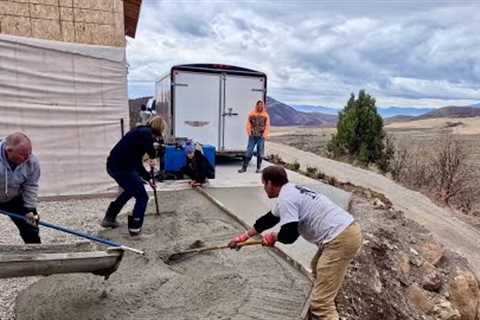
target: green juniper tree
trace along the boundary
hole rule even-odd
[[[328,150],[335,156],[348,156],[366,165],[372,163],[376,163],[382,171],[387,171],[389,162],[387,158],[391,156],[390,151],[385,149],[385,141],[386,135],[383,129],[383,121],[381,117],[377,112],[375,104],[375,99],[368,94],[363,90],[360,89],[357,100],[353,92],[344,109],[339,114],[337,126],[337,132],[329,143]]]

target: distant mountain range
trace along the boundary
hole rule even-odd
[[[318,112],[302,112],[297,110],[291,106],[283,103],[267,96],[267,109],[270,116],[270,121],[273,126],[334,126],[337,121],[337,115]]]
[[[435,109],[432,108],[418,108],[410,107],[406,108],[400,107],[377,107],[377,112],[384,118],[392,117],[397,115],[416,116],[427,113]],[[337,115],[340,109],[333,108],[321,106],[307,105],[292,105],[297,111],[306,112],[319,112],[327,114],[333,114]]]
[[[338,118],[338,109],[318,106],[300,105],[291,106],[275,99],[267,96],[267,104],[272,126],[323,126],[328,127],[335,126]],[[443,118],[447,117],[452,118],[473,117],[480,116],[480,103],[470,106],[459,107],[455,106],[450,106],[437,109],[423,108],[401,108],[397,107],[381,108],[377,109],[384,118],[386,124],[394,122],[419,120],[433,118]],[[138,111],[141,105],[146,103],[149,97],[134,99],[129,100],[131,126],[134,126],[137,121]]]
[[[439,108],[427,113],[417,116],[410,116],[400,115],[388,118],[385,119],[385,124],[389,124],[395,122],[400,122],[420,120],[438,118],[457,118],[476,117],[480,117],[480,106],[467,106],[463,107],[453,106],[449,106],[447,107]]]
[[[413,116],[418,116],[424,114],[425,114],[435,109],[431,108],[419,108],[409,107],[405,108],[399,107],[379,107],[378,109],[377,107],[377,112],[384,118],[385,118],[402,115]]]
[[[302,112],[310,113],[315,112],[321,113],[334,115],[338,115],[339,109],[327,107],[310,105],[290,105],[296,110]]]
[[[476,117],[480,117],[480,103],[467,106],[448,106],[436,109],[430,108],[401,108],[399,107],[377,108],[377,110],[384,119],[386,124],[394,122],[410,121],[435,118],[455,118]],[[328,115],[338,114],[338,109],[320,106],[302,105],[295,105],[294,108],[300,112],[310,114],[315,114],[316,111],[321,111]]]
[[[267,108],[272,126],[335,126],[337,121],[337,115],[318,113],[307,113],[298,111],[288,105],[267,96]],[[129,102],[131,128],[140,120],[139,119],[138,113],[142,104],[146,104],[150,97],[142,97],[135,99],[130,99]]]
[[[449,117],[454,118],[475,117],[480,116],[480,107],[468,106],[461,107],[457,106],[448,106],[442,108],[436,109],[428,113],[415,117],[416,120],[432,118],[440,118]]]
[[[409,116],[414,117],[428,114],[434,112],[432,115],[435,115],[435,111],[442,109],[426,108],[404,107],[377,107],[377,111],[383,118],[387,118],[401,116]],[[310,113],[313,112],[319,112],[321,113],[338,115],[340,109],[328,107],[311,105],[292,105],[297,111]],[[480,108],[480,103],[464,107],[455,107],[458,108],[466,108],[470,107],[475,108]],[[460,114],[461,113],[465,113],[465,110],[462,111],[458,110]],[[455,111],[450,111],[450,113],[455,113]],[[447,108],[452,108],[450,107],[444,107]]]

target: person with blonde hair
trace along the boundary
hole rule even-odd
[[[161,182],[164,178],[164,160],[165,152],[164,143],[165,143],[164,139],[164,135],[167,129],[167,125],[165,121],[161,116],[155,116],[147,121],[147,126],[150,126],[154,130],[158,132],[162,132],[163,133],[155,138],[154,146],[157,152],[157,156],[159,160],[159,171],[156,175],[155,178]]]
[[[135,204],[132,212],[128,217],[128,226],[129,232],[132,237],[140,235],[148,200],[148,195],[143,184],[146,182],[153,184],[152,178],[145,168],[143,162],[144,155],[148,153],[150,166],[154,166],[154,160],[156,157],[156,153],[154,145],[155,141],[163,136],[165,129],[165,122],[160,116],[156,116],[149,120],[146,126],[137,127],[129,131],[112,149],[107,159],[107,172],[118,184],[124,190],[115,200],[111,202],[107,210],[101,225],[106,228],[115,228],[119,226],[116,218],[123,207],[132,197],[135,198]]]
[[[157,139],[162,138],[166,128],[166,123],[164,119],[160,116],[154,116],[147,121],[147,127],[153,128],[151,129],[154,131],[155,131]]]

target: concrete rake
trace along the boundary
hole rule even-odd
[[[203,241],[196,241],[190,246],[195,248],[189,249],[168,254],[169,253],[161,252],[159,254],[159,258],[167,264],[171,264],[180,261],[184,260],[198,254],[211,251],[215,251],[227,249],[231,248],[227,245],[214,246],[206,247],[197,247],[203,245]],[[241,247],[248,246],[262,245],[262,240],[251,240],[237,245],[237,249],[240,249]]]

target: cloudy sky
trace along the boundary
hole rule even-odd
[[[480,8],[480,1],[407,0],[381,1],[368,0],[282,1],[215,1],[143,0],[143,4],[136,39],[128,39],[127,51],[129,64],[129,96],[136,97],[154,94],[153,82],[170,69],[172,65],[188,63],[217,63],[237,65],[265,72],[269,80],[268,94],[280,101],[292,104],[309,104],[336,107],[343,106],[351,93],[363,89],[377,98],[377,106],[439,107],[449,105],[466,105],[480,102]]]

